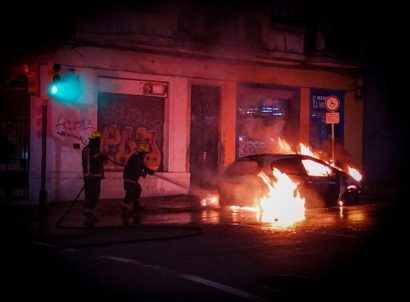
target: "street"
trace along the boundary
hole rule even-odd
[[[289,228],[277,228],[271,223],[260,222],[260,217],[254,213],[243,211],[234,212],[229,209],[208,209],[179,213],[153,214],[143,219],[140,225],[129,227],[97,228],[92,230],[70,229],[59,231],[47,230],[25,233],[25,237],[14,238],[2,248],[6,252],[2,257],[7,275],[4,289],[16,298],[40,298],[44,300],[103,298],[110,300],[165,301],[276,301],[311,298],[316,300],[343,299],[365,299],[384,296],[392,298],[397,297],[404,288],[404,282],[396,272],[403,266],[406,253],[403,240],[399,235],[402,230],[396,206],[390,203],[371,203],[332,209],[316,209],[307,211],[305,220]]]

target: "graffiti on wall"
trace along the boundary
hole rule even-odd
[[[89,134],[93,131],[97,129],[90,120],[86,121],[84,120],[73,120],[67,119],[63,116],[60,115],[57,122],[55,126],[56,131],[59,136],[71,138],[77,142],[79,141],[84,145],[88,144],[88,140]]]
[[[147,142],[151,147],[151,153],[147,154],[146,162],[149,167],[155,170],[163,168],[162,157],[164,136],[163,132],[164,126],[164,106],[165,100],[161,98],[136,95],[100,92],[98,95],[98,121],[97,128],[102,131],[102,144],[104,149],[108,153],[112,160],[120,164],[107,163],[106,169],[121,170],[122,166],[126,162],[133,151],[137,142]]]
[[[151,130],[141,127],[124,126],[120,128],[118,124],[112,123],[113,124],[108,124],[103,127],[101,143],[102,150],[107,153],[111,160],[105,163],[105,168],[114,170],[121,169],[133,152],[138,143],[148,143],[151,151],[147,155],[145,161],[146,165],[153,170],[157,170],[161,163],[161,152],[156,142],[157,136],[157,130]]]

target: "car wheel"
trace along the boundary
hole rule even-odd
[[[346,192],[345,197],[345,202],[347,205],[351,205],[358,204],[360,199],[359,192],[356,190],[353,190]]]

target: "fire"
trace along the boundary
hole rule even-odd
[[[329,167],[312,160],[308,159],[306,159],[301,161],[306,170],[308,175],[311,176],[328,176],[332,175],[332,172],[330,168]]]
[[[231,209],[234,213],[240,211],[255,212],[259,214],[260,221],[270,223],[276,228],[287,228],[305,219],[305,198],[300,196],[297,184],[292,181],[288,175],[275,168],[272,172],[277,181],[273,182],[265,173],[261,172],[258,175],[268,187],[268,193],[259,200],[255,201],[258,207],[248,207],[232,206]],[[297,148],[292,147],[285,139],[278,137],[275,151],[284,154],[296,154],[306,155],[324,161],[327,165],[323,164],[313,159],[306,158],[301,160],[306,171],[309,176],[332,176],[335,172],[328,165],[340,170],[345,170],[327,161],[320,156],[321,152],[314,152],[312,148],[300,142]],[[362,178],[361,172],[351,166],[347,166],[346,172],[352,176],[355,180],[360,182]],[[340,205],[343,205],[342,200]]]
[[[293,153],[292,147],[286,141],[280,137],[278,139],[278,145],[281,152],[287,154]]]
[[[348,168],[348,172],[356,181],[360,181],[362,180],[362,176],[360,172],[356,169],[350,166],[346,167]]]
[[[286,140],[280,137],[277,140],[277,146],[279,150],[280,153],[288,154],[292,154],[296,153],[309,156],[314,157],[319,159],[320,158],[318,154],[314,152],[311,148],[302,143],[299,143],[297,148],[293,148]]]
[[[219,199],[217,194],[209,193],[207,193],[206,196],[203,196],[200,201],[201,206],[204,207],[219,207]]]
[[[260,199],[259,203],[263,213],[263,222],[270,222],[276,226],[285,228],[290,226],[297,222],[304,220],[305,216],[305,199],[300,196],[297,186],[289,177],[289,176],[274,168],[273,173],[277,181],[273,184],[267,175],[262,172],[257,175],[265,182],[269,190],[267,194]]]
[[[313,157],[324,161],[330,165],[340,170],[344,170],[333,163],[329,162],[320,156],[319,153],[313,151],[312,148],[302,143],[299,143],[295,153],[295,150],[295,149],[291,147],[289,143],[284,139],[280,137],[278,139],[278,146],[281,152],[287,154],[296,153]],[[312,161],[307,162],[303,161],[303,164],[309,175],[318,176],[325,176],[330,175],[331,171],[330,170],[318,170],[319,165],[315,165]],[[350,166],[347,166],[347,173],[351,175],[355,180],[360,182],[362,179],[362,174],[356,169]]]
[[[299,143],[298,150],[297,154],[298,153],[303,155],[307,155],[312,157],[319,158],[319,156],[314,153],[311,148],[302,143]]]

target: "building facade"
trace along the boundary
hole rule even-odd
[[[358,61],[333,45],[334,31],[319,23],[296,24],[282,20],[283,12],[276,7],[234,7],[187,3],[179,6],[169,4],[158,7],[126,4],[111,6],[76,18],[68,38],[55,49],[18,57],[13,62],[38,64],[40,92],[30,96],[30,119],[28,183],[27,198],[36,203],[41,186],[42,144],[42,107],[47,106],[47,148],[45,181],[49,201],[73,200],[82,187],[81,152],[93,130],[102,131],[102,146],[112,160],[106,163],[101,198],[122,198],[124,194],[122,180],[122,166],[132,151],[133,143],[143,140],[151,144],[152,151],[148,160],[160,177],[148,176],[141,181],[144,196],[187,194],[195,188],[214,188],[219,172],[238,157],[253,153],[279,152],[278,145],[282,139],[294,146],[301,142],[312,147],[326,158],[330,157],[331,124],[327,123],[325,101],[330,96],[337,97],[339,118],[333,126],[336,145],[335,160],[349,163],[358,168],[363,169],[363,118],[362,71]],[[50,97],[49,90],[51,67],[60,64],[59,75],[63,78],[73,74],[82,90],[73,101]],[[294,19],[299,16],[299,10],[295,9],[287,14]]]

